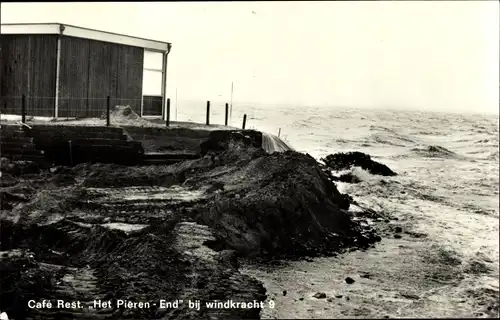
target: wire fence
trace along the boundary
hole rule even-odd
[[[164,106],[162,96],[144,96],[140,98],[92,97],[59,97],[56,104],[56,99],[52,97],[22,95],[20,96],[0,96],[0,120],[9,121],[19,121],[23,122],[34,120],[51,120],[55,118],[62,120],[85,119],[97,119],[109,126],[111,121],[110,112],[117,106],[129,106],[138,115],[149,119],[155,123],[170,126],[173,121],[180,125],[184,122],[206,125],[231,126],[237,128],[258,130],[274,134],[285,141],[288,141],[288,135],[283,135],[282,126],[288,126],[279,118],[275,118],[277,110],[266,109],[249,104],[239,104],[234,108],[229,103],[222,101],[186,100],[179,101],[167,99]],[[88,124],[97,123],[92,120]]]
[[[23,123],[34,118],[61,119],[74,119],[95,118],[106,119],[109,125],[109,113],[117,106],[129,106],[137,115],[162,119],[168,126],[171,121],[192,122],[208,125],[231,125],[247,129],[247,114],[237,116],[240,120],[234,121],[229,103],[202,101],[192,101],[181,103],[186,107],[180,112],[177,103],[172,107],[170,99],[166,100],[164,105],[162,96],[145,96],[139,98],[93,97],[50,97],[28,95],[19,96],[2,96],[0,102],[0,119],[9,120],[9,116],[14,116],[13,119],[20,119]]]
[[[240,104],[234,108],[227,102],[221,101],[183,100],[178,103],[177,99],[171,103],[171,99],[167,99],[164,106],[162,96],[146,95],[140,98],[94,97],[63,96],[58,98],[32,95],[22,95],[18,96],[0,96],[0,120],[7,121],[19,121],[23,122],[35,120],[51,120],[55,118],[62,120],[85,119],[99,119],[99,123],[104,122],[110,126],[110,112],[117,106],[129,106],[137,115],[147,118],[155,118],[154,123],[169,126],[173,122],[187,122],[208,125],[230,126],[237,128],[259,130],[272,133],[285,140],[287,136],[283,134],[281,125],[276,126],[277,119],[268,118],[267,114],[269,110],[258,108],[250,104]],[[97,121],[91,120],[88,124],[94,123]]]
[[[142,98],[127,98],[105,97],[60,97],[58,98],[52,97],[21,95],[22,96],[2,96],[0,103],[0,111],[2,115],[22,115],[38,117],[63,118],[96,118],[101,117],[105,114],[108,107],[108,103],[113,107],[117,105],[129,105],[133,111],[140,115],[153,116],[161,117],[163,115],[162,96],[145,96]]]

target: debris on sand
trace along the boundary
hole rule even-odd
[[[354,166],[360,167],[365,170],[375,175],[389,176],[393,176],[398,175],[385,165],[375,161],[371,159],[370,155],[360,152],[349,152],[347,153],[338,153],[329,155],[321,159],[330,169],[336,171],[340,171],[350,169]]]

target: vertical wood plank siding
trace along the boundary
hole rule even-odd
[[[59,117],[100,117],[106,109],[106,97],[110,95],[112,105],[130,105],[135,112],[140,113],[142,92],[144,49],[142,48],[65,36],[61,36],[61,43],[59,93]],[[1,35],[0,40],[1,57],[0,62],[0,111],[5,114],[21,114],[21,97],[24,93],[27,97],[27,115],[54,117],[57,52],[57,35]]]
[[[21,97],[24,93],[27,97],[27,111],[28,115],[39,116],[46,116],[50,117],[54,116],[55,87],[56,61],[57,49],[57,37],[54,35],[1,35],[0,40],[2,54],[1,65],[2,72],[0,73],[1,93],[0,109],[3,114],[21,114]]]
[[[87,116],[94,117],[98,117],[106,111],[106,97],[109,96],[113,97],[117,91],[113,91],[111,85],[113,75],[112,72],[112,65],[116,63],[116,58],[112,55],[114,45],[109,43],[94,41],[90,41],[90,48],[89,53],[90,57],[89,64],[88,104]]]
[[[116,96],[120,99],[112,105],[130,105],[133,111],[140,115],[141,107],[143,76],[144,50],[143,48],[128,46],[122,46],[119,52],[117,80],[118,83]]]
[[[100,117],[106,110],[106,98],[110,95],[112,105],[130,105],[135,112],[140,113],[142,90],[142,79],[144,52],[142,48],[91,40],[63,36],[61,43],[62,50],[61,54],[60,103],[60,117]],[[66,106],[61,105],[64,100],[68,101]],[[81,96],[87,99],[73,99]]]
[[[89,41],[86,39],[67,37],[61,37],[61,44],[60,74],[59,87],[59,104],[58,117],[85,117],[87,112],[88,102],[89,56]]]

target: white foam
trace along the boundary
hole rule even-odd
[[[346,193],[348,188],[349,188],[349,183],[341,182],[335,182],[337,189],[340,193]]]
[[[365,212],[365,210],[359,206],[354,204],[351,204],[349,207],[349,211],[352,212],[357,213],[361,213]]]
[[[111,223],[101,224],[101,226],[111,229],[120,230],[126,232],[130,232],[139,231],[147,227],[149,225],[139,224],[130,224],[124,223],[115,222]]]
[[[377,182],[381,180],[381,176],[372,175],[371,173],[364,169],[360,167],[353,167],[351,171],[352,174],[362,181],[369,182]]]

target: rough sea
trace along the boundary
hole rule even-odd
[[[248,266],[244,271],[261,280],[268,291],[269,299],[275,300],[275,308],[266,308],[262,313],[262,318],[307,318],[458,317],[489,317],[498,315],[499,283],[499,123],[497,115],[431,113],[427,112],[329,108],[235,105],[230,124],[241,128],[243,113],[248,115],[246,127],[278,135],[297,151],[308,153],[317,159],[336,152],[359,151],[371,155],[373,159],[386,165],[399,174],[394,177],[375,176],[355,167],[352,172],[363,182],[356,184],[337,183],[340,191],[351,195],[357,201],[367,207],[395,216],[399,220],[389,222],[404,230],[400,238],[385,238],[373,249],[352,252],[334,257],[284,263],[277,267],[264,267]],[[181,103],[171,120],[205,122],[205,107],[203,103]],[[213,104],[210,122],[224,124],[224,108],[222,104]],[[327,299],[317,299],[312,296],[318,292],[326,293]],[[349,285],[343,280],[349,276],[356,282]]]

